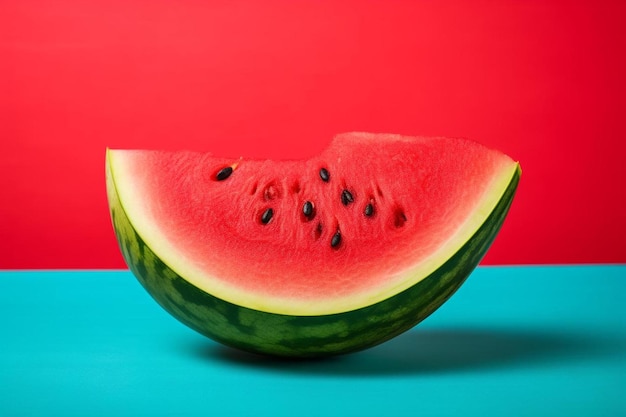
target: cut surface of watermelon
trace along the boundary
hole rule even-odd
[[[195,288],[231,304],[266,313],[295,316],[322,316],[357,310],[383,302],[411,288],[443,267],[454,256],[463,250],[506,196],[506,210],[512,198],[511,183],[516,185],[520,173],[519,164],[500,152],[488,149],[472,141],[442,138],[421,138],[382,134],[351,133],[338,135],[321,155],[302,161],[263,161],[234,157],[220,157],[205,153],[107,150],[107,181],[111,210],[122,210],[133,230],[145,245],[169,268]],[[499,228],[501,221],[487,238],[490,243]]]

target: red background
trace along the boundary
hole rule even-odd
[[[626,42],[624,33],[625,1],[579,1],[281,1],[40,1],[1,2],[0,7],[0,236],[0,268],[123,268],[108,216],[104,178],[104,147],[210,150],[231,155],[301,157],[320,151],[335,133],[352,130],[469,137],[507,153],[522,163],[523,175],[519,193],[506,224],[484,262],[488,264],[626,262],[626,184],[624,171]]]

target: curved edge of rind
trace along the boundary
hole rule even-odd
[[[136,232],[127,217],[119,201],[107,161],[107,190],[111,216],[120,249],[130,269],[147,292],[170,314],[189,327],[223,344],[250,352],[279,356],[302,357],[320,357],[347,353],[369,348],[392,338],[413,327],[431,314],[455,293],[482,259],[499,231],[508,212],[518,185],[521,170],[518,164],[509,184],[496,206],[487,219],[470,240],[439,269],[413,286],[396,295],[378,303],[348,312],[316,316],[294,316],[270,313],[239,306],[220,299],[194,286],[174,272],[157,257]]]

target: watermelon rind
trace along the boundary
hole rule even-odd
[[[222,299],[194,285],[167,265],[141,237],[129,219],[120,200],[111,170],[109,154],[107,149],[107,191],[112,222],[122,254],[129,268],[144,288],[164,309],[181,322],[200,333],[225,345],[251,352],[275,356],[294,357],[321,357],[355,352],[377,345],[410,329],[434,312],[456,292],[483,258],[499,231],[507,215],[517,188],[522,171],[517,163],[499,199],[484,221],[463,245],[435,270],[408,288],[381,301],[347,311],[316,315],[275,313],[247,307]]]

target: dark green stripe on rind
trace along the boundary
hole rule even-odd
[[[178,275],[158,258],[135,231],[119,202],[116,190],[109,177],[108,184],[109,201],[113,223],[120,247],[128,266],[143,286],[163,308],[183,323],[201,333],[223,344],[251,352],[283,356],[306,357],[325,356],[352,352],[368,348],[383,342],[409,329],[427,317],[445,302],[462,284],[481,260],[501,227],[514,196],[520,177],[519,166],[508,187],[494,210],[474,236],[438,270],[410,288],[382,302],[356,310],[336,314],[317,316],[293,316],[269,313],[238,306],[215,297],[197,288]]]

